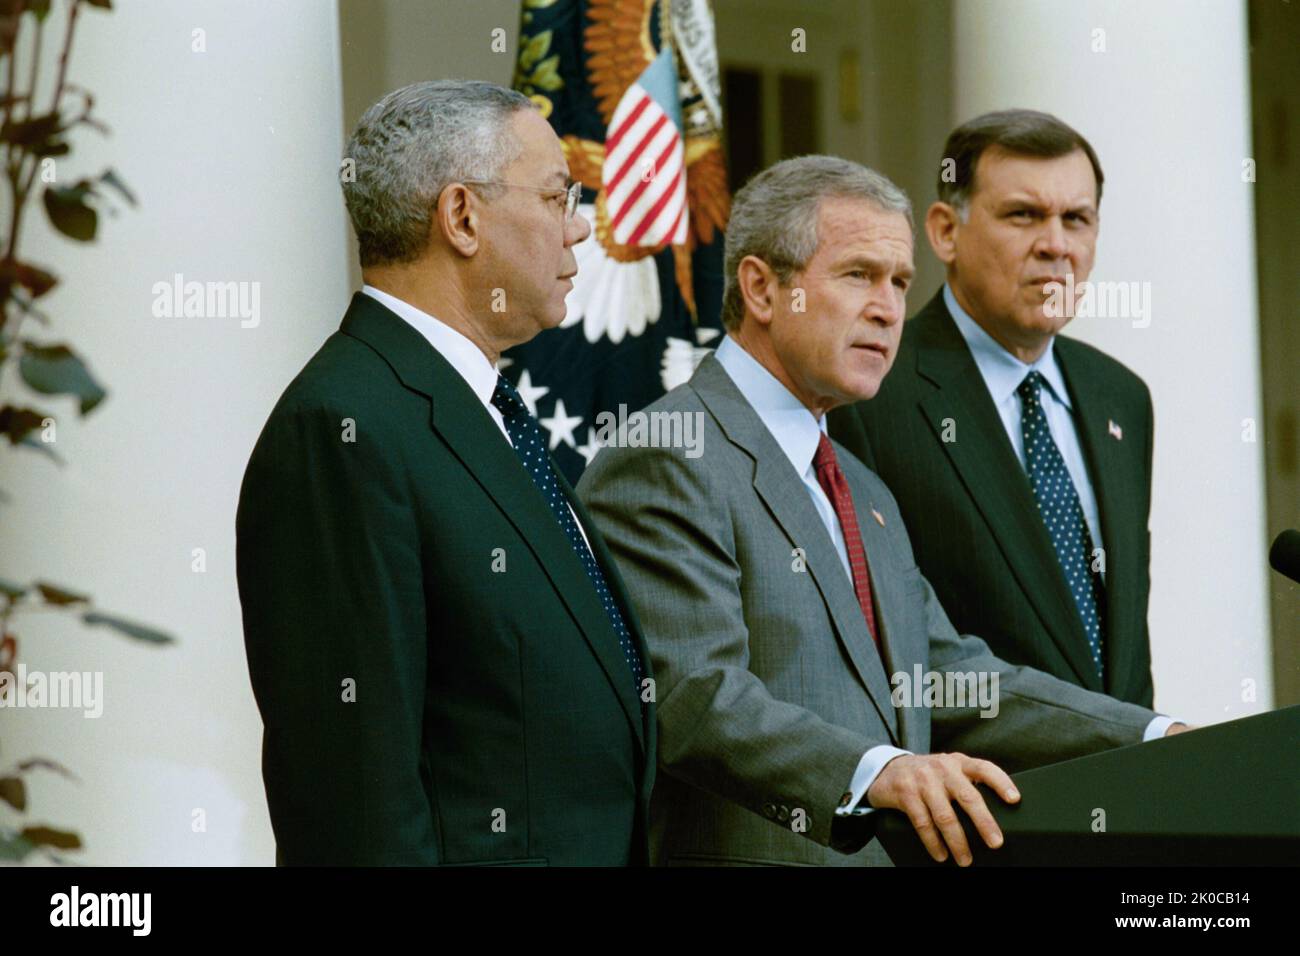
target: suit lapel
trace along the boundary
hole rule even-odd
[[[1103,689],[1090,660],[1086,636],[1025,473],[1018,460],[980,372],[939,293],[915,319],[918,372],[938,388],[920,402],[921,410],[975,505],[983,515],[1020,586],[1083,687],[1099,691]],[[945,440],[950,421],[955,431]]]
[[[928,633],[922,630],[924,646],[909,653],[901,615],[908,599],[904,589],[903,568],[898,566],[885,527],[875,517],[880,513],[876,503],[865,489],[853,488],[854,506],[868,561],[872,595],[887,675],[908,672],[909,664],[921,660],[922,653],[928,655]],[[911,743],[917,740],[917,723],[921,718],[919,709],[914,707],[893,708],[900,721],[898,740]],[[851,454],[841,447],[836,454]]]
[[[1134,594],[1132,585],[1142,570],[1138,565],[1138,535],[1143,523],[1128,490],[1140,485],[1140,458],[1122,443],[1126,409],[1119,403],[1115,391],[1107,386],[1106,373],[1078,343],[1058,337],[1055,346],[1057,359],[1071,394],[1080,441],[1087,461],[1090,480],[1097,499],[1105,561],[1106,623],[1106,671],[1111,689],[1127,686],[1128,674],[1120,672],[1131,662],[1122,643],[1111,638],[1126,632]],[[1118,428],[1119,438],[1111,431],[1112,424]]]
[[[356,293],[344,319],[343,331],[367,343],[385,359],[404,384],[431,398],[431,426],[512,525],[534,556],[571,614],[614,689],[640,744],[645,745],[641,708],[616,637],[591,582],[568,539],[520,461],[472,390],[455,369],[410,325],[364,293]],[[582,526],[591,540],[597,536],[595,526],[585,519]],[[603,561],[608,579],[618,577],[612,565]],[[562,487],[574,502],[571,490],[561,476]],[[630,629],[636,620],[628,617]]]
[[[754,489],[794,547],[803,549],[807,568],[821,595],[839,639],[895,744],[901,739],[884,666],[872,642],[859,604],[833,543],[802,482],[783,451],[719,363],[710,355],[699,366],[690,382],[730,440],[748,453],[755,460]]]
[[[586,510],[580,498],[567,481],[562,471],[556,466],[556,473],[558,481],[586,533],[597,562],[605,573],[606,581],[619,605],[641,659],[647,676],[653,677],[650,667],[651,657],[635,607],[627,590],[617,564],[594,520]],[[644,725],[643,730],[654,736],[653,700],[643,708],[633,694],[630,701]],[[627,667],[619,648],[618,664],[626,673]],[[610,667],[603,660],[608,674]],[[588,579],[588,589],[592,590]]]

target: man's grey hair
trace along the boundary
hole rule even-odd
[[[508,126],[515,112],[535,105],[520,92],[482,81],[439,80],[415,83],[388,93],[364,113],[347,143],[341,179],[345,203],[358,240],[361,267],[404,263],[417,259],[427,246],[434,206],[442,190],[452,182],[499,179],[503,169],[520,156],[523,148]],[[489,198],[500,191],[498,187],[482,187]]]
[[[734,196],[725,235],[725,278],[722,309],[723,325],[730,330],[739,327],[744,315],[744,304],[737,280],[738,266],[746,256],[755,256],[771,266],[782,286],[788,284],[793,274],[803,269],[816,252],[819,243],[818,224],[821,201],[830,198],[858,198],[868,200],[884,210],[904,214],[910,229],[914,229],[911,204],[906,194],[885,176],[851,160],[825,155],[810,155],[780,161],[749,180]]]

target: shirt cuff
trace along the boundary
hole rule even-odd
[[[1143,742],[1148,742],[1152,740],[1162,738],[1166,733],[1170,726],[1176,723],[1181,723],[1186,724],[1186,721],[1161,715],[1156,715],[1148,725],[1144,733]]]
[[[888,745],[879,745],[869,749],[862,757],[856,769],[850,784],[850,789],[842,796],[839,807],[834,811],[836,816],[862,816],[875,810],[865,802],[866,793],[886,764],[897,756],[911,755],[911,752]]]

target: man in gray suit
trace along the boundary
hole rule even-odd
[[[934,858],[969,863],[970,853],[952,801],[959,803],[989,847],[1003,840],[974,783],[986,783],[1008,802],[1019,799],[1006,773],[1181,731],[1170,719],[998,659],[978,637],[957,634],[917,566],[894,497],[878,477],[825,435],[826,410],[874,395],[895,357],[913,265],[912,219],[908,198],[884,177],[846,159],[814,156],[785,161],[756,176],[735,198],[727,234],[723,313],[729,336],[689,381],[643,411],[653,427],[628,430],[595,458],[577,489],[615,555],[642,621],[656,674],[661,774],[651,802],[652,859],[657,863],[887,864],[874,836],[874,808],[893,807],[906,813]],[[703,437],[687,449],[644,441],[674,434],[660,425],[690,415]]]

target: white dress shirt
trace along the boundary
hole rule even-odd
[[[799,475],[840,557],[845,573],[852,583],[852,575],[842,531],[834,509],[817,479],[813,461],[822,434],[826,429],[825,415],[816,420],[808,408],[728,334],[715,352],[715,357],[760,418]],[[865,794],[889,760],[912,752],[887,744],[870,747],[863,755],[847,788],[852,800],[835,810],[836,816],[863,815],[874,810],[865,801]],[[1160,737],[1174,721],[1157,715],[1145,730],[1144,741]]]
[[[513,450],[513,445],[501,413],[491,401],[500,373],[478,346],[465,336],[441,321],[392,295],[369,285],[363,285],[362,292],[370,296],[415,328],[446,361],[456,370],[483,405],[505,439]],[[590,551],[590,543],[582,524],[571,504],[566,501],[574,521]]]

